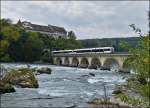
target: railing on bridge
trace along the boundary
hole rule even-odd
[[[113,56],[118,55],[123,56],[127,56],[131,55],[127,52],[121,52],[107,53],[93,53],[87,52],[89,53],[64,53],[56,54],[52,54],[52,56],[86,56],[84,55],[88,56],[95,55],[95,56],[100,55],[113,55],[111,56],[115,55]]]

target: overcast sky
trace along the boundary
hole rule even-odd
[[[83,39],[100,38],[121,37],[131,37],[136,35],[134,33],[128,25],[131,24],[136,24],[145,34],[148,30],[148,18],[147,14],[149,9],[148,1],[6,1],[2,1],[1,4],[1,17],[4,18],[8,18],[12,19],[15,24],[18,20],[18,19],[29,21],[32,23],[46,25],[50,24],[63,27],[68,31],[72,30],[76,33],[77,39]]]

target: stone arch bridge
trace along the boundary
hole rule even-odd
[[[106,69],[110,70],[112,68],[110,67],[117,66],[120,72],[121,71],[129,71],[125,65],[125,63],[127,59],[130,55],[131,54],[125,53],[111,53],[107,54],[101,53],[102,54],[94,53],[82,53],[78,54],[74,53],[71,54],[67,53],[69,54],[65,53],[67,54],[53,54],[53,63],[56,65],[69,66],[73,67],[90,68],[96,69],[99,68],[104,70]]]

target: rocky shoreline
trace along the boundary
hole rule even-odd
[[[42,74],[51,74],[51,71],[53,71],[49,68],[43,68],[39,69],[35,70],[37,69],[22,68],[21,69],[13,70],[9,71],[11,72],[6,73],[6,74],[2,79],[1,77],[0,84],[0,94],[7,93],[15,92],[15,90],[14,86],[20,87],[23,88],[38,88],[39,86],[37,79],[36,80],[35,75]]]

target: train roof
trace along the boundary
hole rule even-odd
[[[74,50],[85,50],[98,49],[104,49],[111,48],[115,48],[113,47],[97,47],[95,48],[89,48],[77,49]]]
[[[65,50],[53,51],[51,52],[59,52],[70,51],[74,51],[85,50],[89,50],[98,49],[102,49],[115,48],[113,47],[98,47],[94,48],[85,48],[79,49],[69,50]]]

